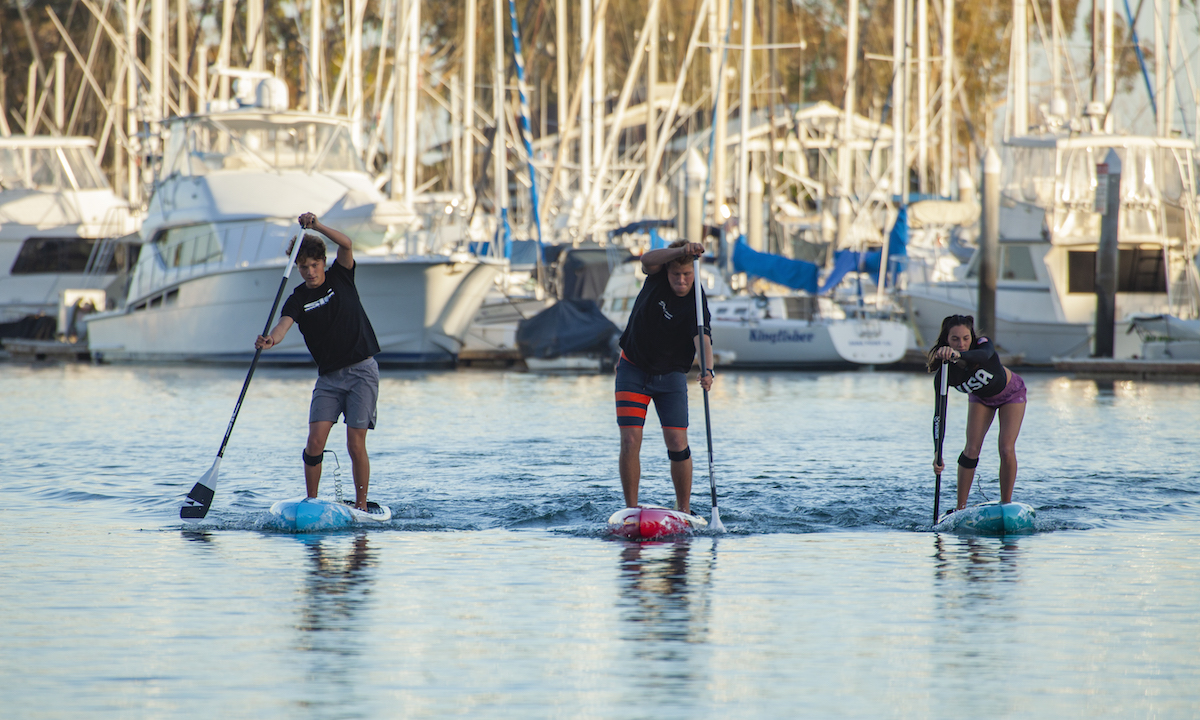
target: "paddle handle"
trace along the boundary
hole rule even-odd
[[[933,434],[936,466],[944,465],[943,452],[948,395],[948,364],[943,362],[940,372],[933,424]],[[938,522],[941,485],[941,471],[936,471],[935,476],[935,489],[933,515],[934,525]]]

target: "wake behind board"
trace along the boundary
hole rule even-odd
[[[337,502],[327,500],[301,497],[277,502],[270,509],[271,513],[286,527],[291,530],[305,532],[339,529],[359,525],[372,525],[386,522],[391,519],[392,513],[389,507],[368,501],[369,512],[363,512],[355,508],[350,501]]]
[[[707,528],[708,523],[704,518],[679,511],[657,506],[644,505],[633,508],[623,508],[612,515],[607,522],[611,534],[631,540],[653,540],[686,535]]]
[[[1016,502],[1002,504],[992,501],[972,506],[950,513],[934,526],[933,531],[996,536],[1027,534],[1035,530],[1035,511],[1030,505]]]

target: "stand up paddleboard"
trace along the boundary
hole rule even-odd
[[[969,534],[1000,536],[1032,533],[1035,529],[1035,511],[1030,505],[1016,502],[1003,504],[992,501],[972,506],[950,513],[934,526],[933,530],[939,532],[951,532]]]
[[[657,506],[641,506],[633,508],[623,508],[612,515],[608,521],[609,530],[612,534],[631,540],[653,540],[690,534],[708,527],[708,523],[704,518],[679,511]]]
[[[340,502],[302,497],[276,502],[269,511],[287,528],[296,531],[306,532],[339,529],[357,525],[368,525],[379,524],[389,521],[392,517],[391,508],[368,501],[369,512],[363,512],[355,508],[350,500]]]

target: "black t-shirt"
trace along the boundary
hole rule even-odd
[[[379,353],[380,349],[371,324],[362,306],[354,281],[355,268],[348,269],[334,261],[327,270],[324,284],[312,290],[303,284],[298,286],[284,304],[282,315],[292,318],[298,325],[308,348],[322,375],[367,359]]]
[[[620,345],[627,359],[639,368],[651,375],[660,375],[672,372],[689,372],[695,357],[694,339],[697,334],[695,283],[687,295],[680,297],[671,289],[668,278],[668,266],[664,265],[658,272],[648,276],[636,300],[626,328],[620,340]],[[711,336],[709,311],[706,298],[703,293],[705,332]]]
[[[1006,372],[993,345],[986,337],[977,337],[973,345],[973,349],[960,353],[961,359],[966,363],[965,367],[956,362],[949,362],[948,383],[962,393],[971,393],[978,397],[992,397],[1003,391],[1007,384]],[[939,386],[939,378],[935,376],[935,387]]]

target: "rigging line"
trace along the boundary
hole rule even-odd
[[[714,87],[712,119],[710,126],[709,151],[704,191],[701,196],[701,223],[706,214],[707,197],[712,179],[712,170],[714,158],[716,117],[719,106],[719,98],[724,86],[725,65],[727,57],[729,40],[732,27],[732,21],[734,5],[733,0],[729,0],[728,6],[727,25],[722,43],[722,54],[719,66],[716,89]],[[720,151],[725,153],[726,149],[722,147]],[[746,122],[744,116],[741,121]]]
[[[1128,0],[1123,0],[1124,5],[1130,29],[1131,37],[1138,62],[1156,119],[1158,115],[1157,101],[1149,77],[1139,39],[1135,25],[1135,19],[1131,11]],[[1139,14],[1140,16],[1141,5],[1139,3]]]

